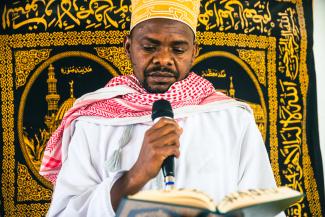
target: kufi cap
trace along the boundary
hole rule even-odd
[[[188,25],[192,29],[195,34],[196,32],[197,22],[200,9],[200,0],[132,0],[132,9],[131,22],[130,31],[137,25],[142,22],[146,20],[157,18],[163,18],[175,20],[182,22]]]

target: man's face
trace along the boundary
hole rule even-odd
[[[194,41],[194,34],[188,26],[180,22],[166,19],[151,19],[138,24],[132,31],[131,36],[127,37],[125,43],[125,50],[131,61],[133,66],[134,74],[148,92],[153,93],[164,93],[175,82],[186,78],[191,68],[197,49],[197,45]]]

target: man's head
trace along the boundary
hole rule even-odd
[[[199,9],[199,0],[132,0],[131,34],[125,39],[125,50],[132,63],[134,74],[148,92],[155,93],[164,93],[175,82],[186,78],[189,73],[197,51],[197,45],[195,41],[195,31]]]
[[[197,49],[197,45],[194,40],[194,33],[188,26],[178,21],[158,18],[144,21],[133,29],[131,34],[127,38],[125,42],[125,50],[131,61],[133,66],[134,74],[148,92],[155,93],[164,93],[175,82],[186,78],[190,70],[196,54]]]

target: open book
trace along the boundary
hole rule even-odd
[[[278,187],[280,188],[268,189],[256,189],[232,193],[224,197],[219,203],[215,204],[213,200],[208,197],[205,193],[194,190],[183,189],[166,191],[164,190],[156,190],[142,191],[132,196],[123,199],[121,202],[117,212],[117,216],[125,216],[129,217],[142,216],[154,216],[158,217],[163,216],[219,216],[243,216],[247,217],[254,216],[273,217],[294,203],[303,198],[304,194],[286,187]]]

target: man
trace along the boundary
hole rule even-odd
[[[172,0],[168,1],[152,0],[132,1],[132,11],[131,32],[125,42],[125,50],[132,63],[134,75],[118,77],[111,80],[107,87],[81,97],[66,115],[61,126],[50,140],[45,153],[40,173],[55,183],[53,198],[48,216],[114,216],[120,200],[124,196],[136,193],[143,189],[158,189],[164,187],[160,171],[163,160],[172,155],[176,155],[176,188],[194,188],[206,192],[217,202],[228,193],[248,188],[275,187],[274,179],[262,138],[257,128],[250,110],[246,105],[214,91],[213,86],[206,80],[190,72],[197,50],[195,39],[195,31],[197,16],[199,12],[199,1]],[[163,118],[153,125],[150,117],[152,102],[162,98],[169,100],[174,110],[175,120]]]

